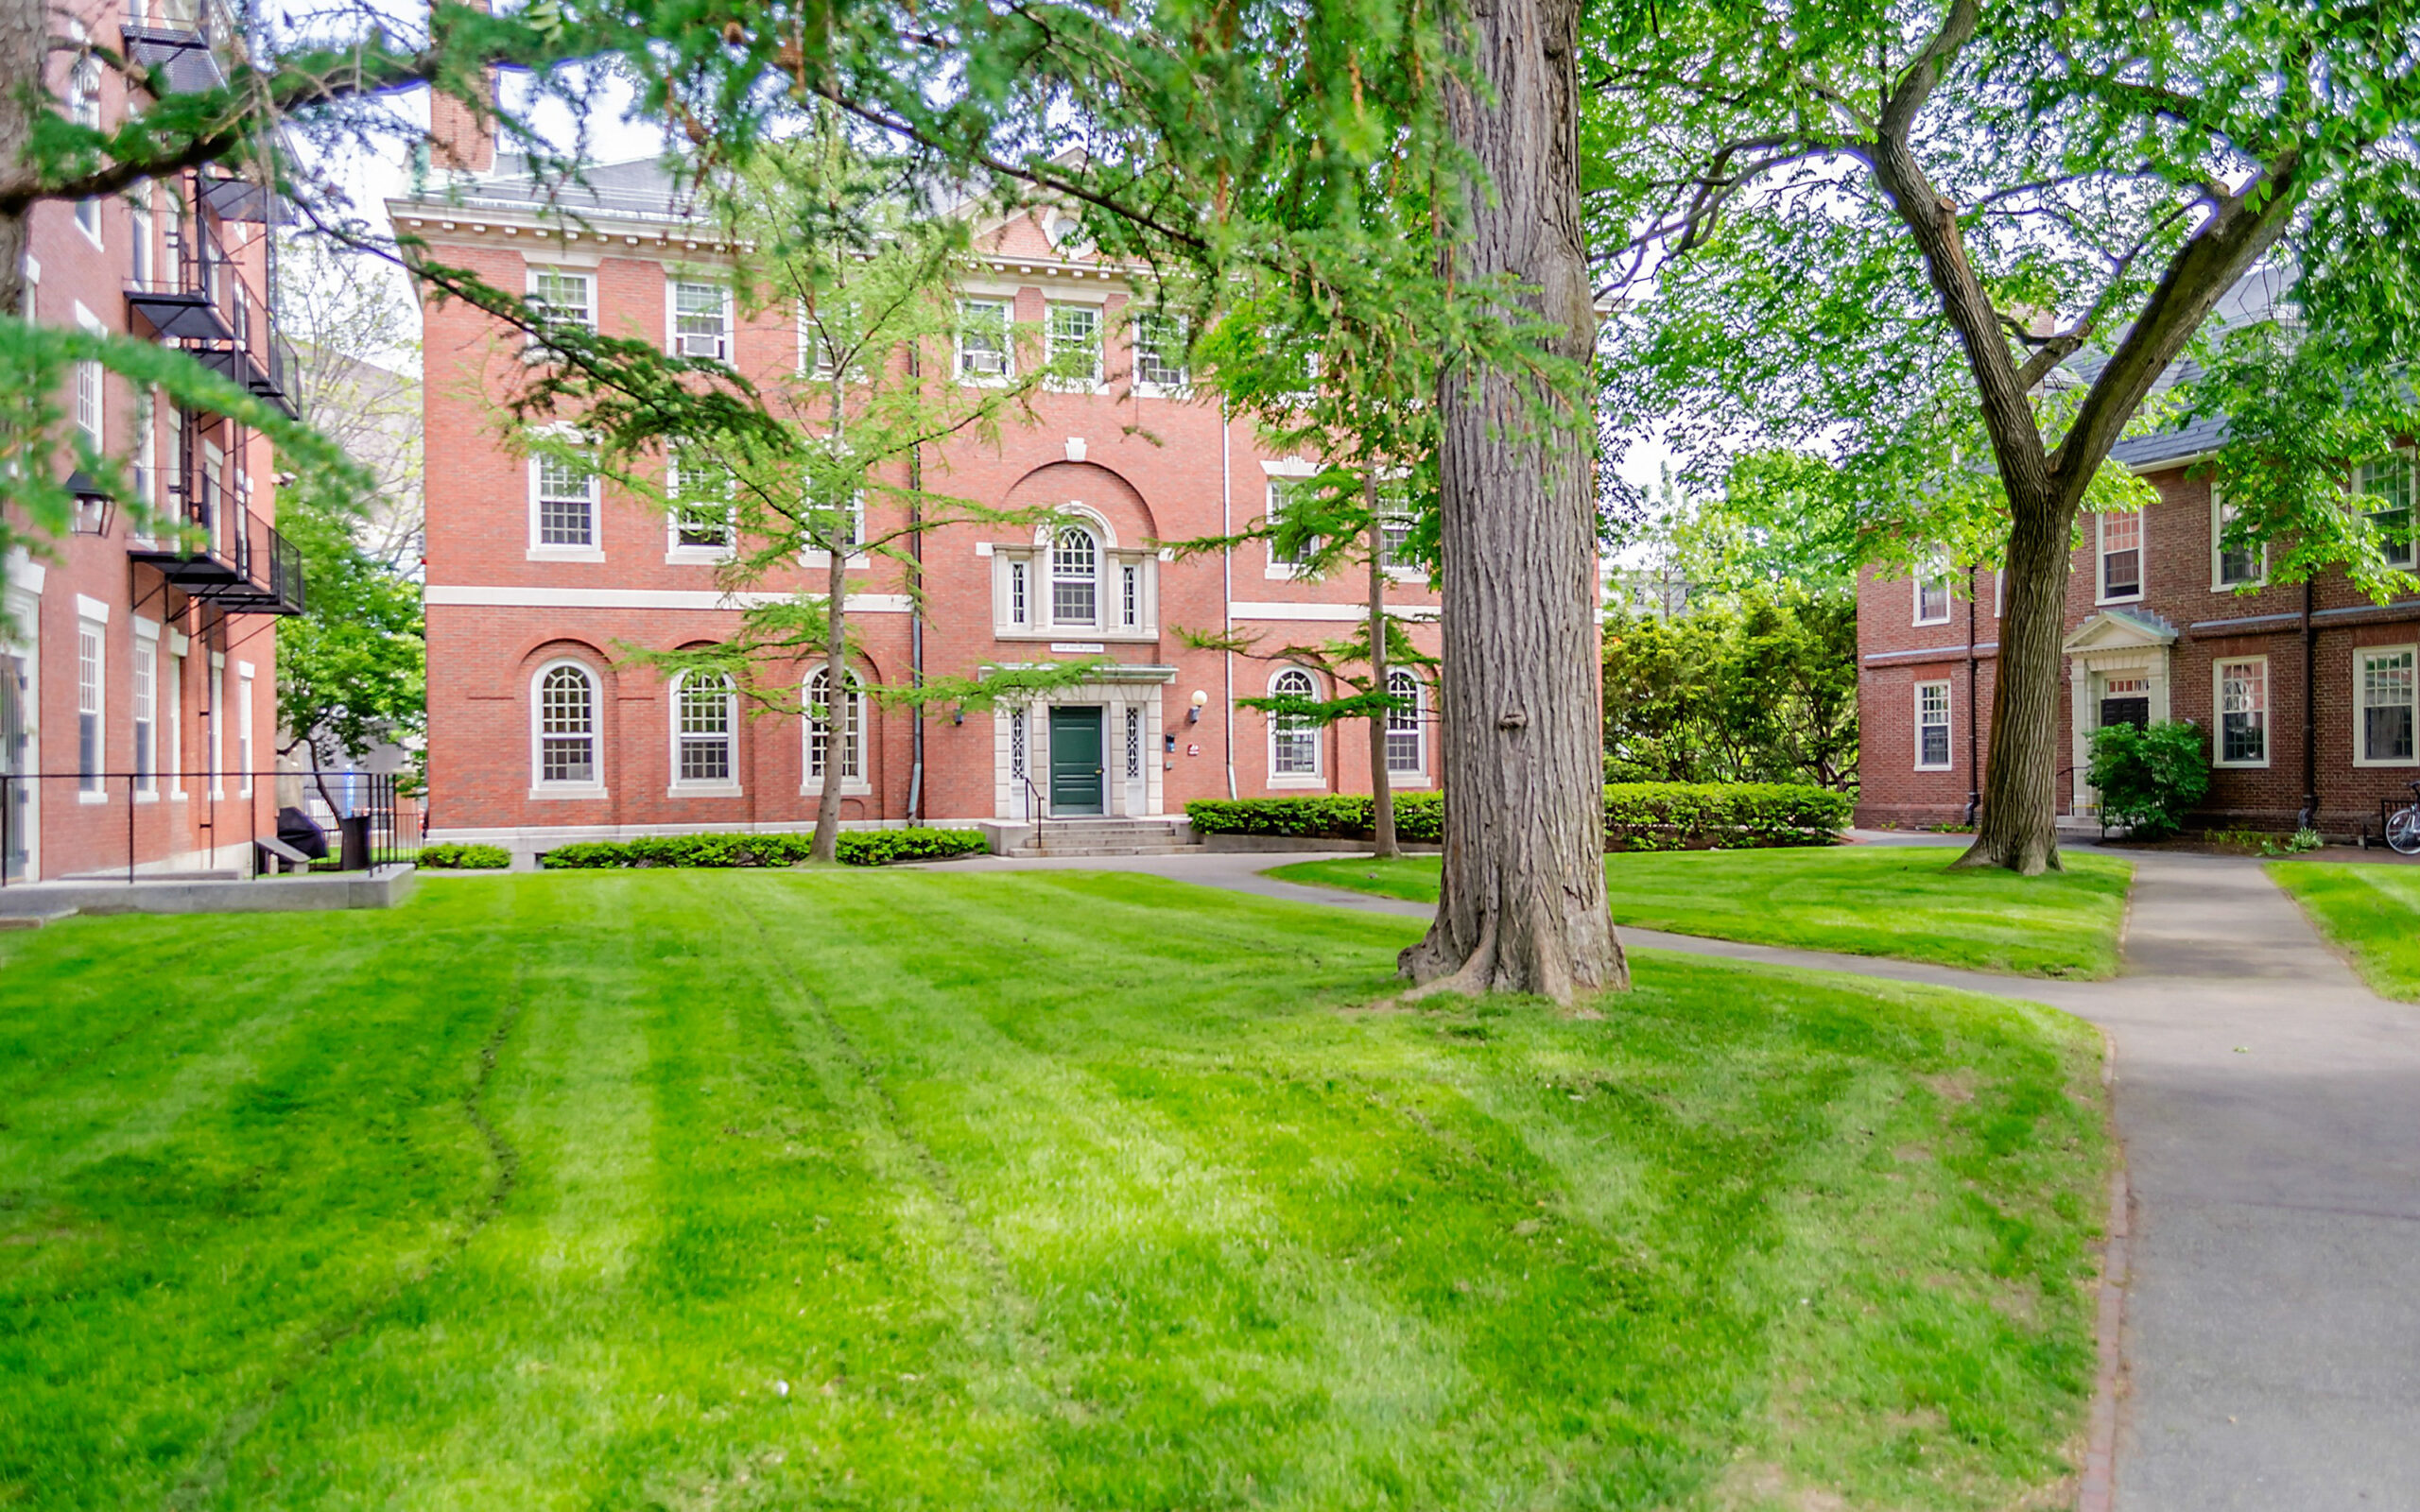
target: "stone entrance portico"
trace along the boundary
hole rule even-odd
[[[2105,609],[2088,618],[2064,641],[2062,650],[2070,659],[2072,810],[2077,816],[2098,812],[2098,798],[2087,780],[2092,733],[2110,718],[2158,723],[2170,718],[2170,664],[2178,629],[2153,613],[2127,609]]]
[[[1103,817],[1151,817],[1164,814],[1161,691],[1177,678],[1175,666],[1145,663],[1114,663],[1098,668],[1085,681],[994,712],[995,761],[995,817],[1023,823],[1061,816],[1051,801],[1051,710],[1099,709],[1099,808],[1083,811]]]

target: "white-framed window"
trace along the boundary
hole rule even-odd
[[[569,326],[594,330],[596,322],[594,276],[585,270],[534,267],[529,270],[528,302],[549,326]]]
[[[1385,725],[1385,759],[1389,773],[1415,777],[1426,772],[1421,683],[1413,674],[1399,668],[1388,672],[1387,691],[1395,703],[1387,713]]]
[[[2098,598],[2101,603],[2135,599],[2142,594],[2142,514],[2135,511],[2100,513],[2098,518]]]
[[[1055,373],[1053,387],[1076,390],[1096,389],[1103,381],[1103,310],[1097,304],[1053,301],[1047,305],[1047,355]]]
[[[2358,490],[2369,499],[2364,514],[2380,536],[2381,554],[2388,565],[2408,568],[2414,564],[2412,457],[2408,454],[2400,453],[2363,463],[2359,471]]]
[[[1916,722],[1915,740],[1915,767],[1919,770],[1946,770],[1952,765],[1953,752],[1951,734],[1951,683],[1945,680],[1919,682],[1914,687]]]
[[[1187,384],[1185,325],[1182,318],[1163,312],[1148,311],[1137,314],[1132,322],[1133,380],[1137,387],[1166,391],[1182,389]]]
[[[829,694],[828,668],[819,667],[807,678],[802,698],[806,717],[803,720],[806,774],[809,793],[820,791],[825,776],[824,737],[834,702]],[[846,677],[844,695],[838,701],[841,722],[838,747],[838,775],[844,787],[864,782],[865,694],[853,672]]]
[[[136,392],[133,420],[134,444],[132,462],[132,480],[137,500],[147,507],[158,505],[156,391],[147,387]]]
[[[224,745],[225,660],[223,653],[212,652],[208,658],[208,680],[205,691],[209,703],[203,713],[206,727],[208,796],[214,800],[224,798]]]
[[[1010,562],[1008,568],[1009,623],[1023,627],[1030,623],[1028,600],[1029,564],[1021,558]]]
[[[2415,683],[2415,647],[2408,645],[2393,647],[2366,647],[2355,651],[2356,700],[2355,765],[2409,765],[2414,763]]]
[[[1272,782],[1315,781],[1321,776],[1321,746],[1319,726],[1305,715],[1272,712],[1270,717],[1270,768]],[[1317,683],[1311,674],[1302,668],[1281,668],[1269,684],[1271,697],[1317,698]]]
[[[2215,765],[2257,767],[2269,765],[2268,729],[2268,659],[2258,657],[2218,661],[2214,668],[2219,725]]]
[[[1920,626],[1945,623],[1951,618],[1953,594],[1951,578],[1945,571],[1937,570],[1918,576],[1914,581],[1913,624]]]
[[[534,792],[591,794],[603,791],[598,763],[598,699],[596,679],[589,668],[576,661],[558,661],[542,667],[532,680],[532,776]]]
[[[674,354],[684,358],[728,360],[730,323],[729,292],[721,284],[675,278],[670,283],[670,345]]]
[[[1011,338],[1011,301],[998,299],[967,299],[959,301],[957,336],[956,373],[960,382],[982,384],[1003,382],[1012,374],[1013,361]]]
[[[550,360],[557,352],[544,337],[544,331],[564,328],[595,329],[596,322],[593,276],[587,271],[533,266],[529,269],[527,300],[542,329],[531,334],[524,352],[524,357],[534,362]]]
[[[2245,585],[2256,585],[2265,582],[2265,542],[2233,547],[2225,542],[2226,528],[2237,519],[2238,511],[2227,506],[2215,483],[2211,490],[2212,592],[2229,592]]]
[[[97,247],[102,241],[101,215],[101,200],[97,198],[77,200],[74,209],[74,220],[78,229]]]
[[[97,360],[78,360],[73,374],[73,421],[93,449],[98,451],[104,448],[104,369]],[[77,324],[88,334],[100,335],[106,330],[102,322],[79,302],[73,308]]]
[[[531,458],[532,519],[531,549],[541,551],[551,549],[590,552],[596,549],[598,482],[596,475],[571,459],[552,453],[541,453]]]
[[[1142,608],[1142,570],[1139,564],[1128,561],[1119,566],[1120,601],[1118,624],[1124,628],[1138,628],[1141,623]]]
[[[802,300],[796,306],[800,373],[812,381],[828,383],[840,376],[837,349],[855,347],[862,337],[858,330],[858,307],[854,301],[840,301],[821,309],[812,309]],[[861,368],[854,362],[847,378],[856,382],[862,377]]]
[[[185,798],[182,782],[184,758],[182,741],[182,695],[187,661],[172,644],[164,659],[159,688],[160,740],[167,795],[172,801]]]
[[[131,662],[131,722],[134,789],[139,797],[156,797],[158,785],[157,715],[158,644],[156,639],[143,635],[138,627]]]
[[[1318,545],[1316,539],[1303,541],[1290,547],[1282,547],[1273,533],[1267,541],[1271,576],[1293,576],[1305,568]],[[1273,531],[1292,506],[1294,493],[1301,485],[1300,479],[1271,477],[1267,484],[1266,522]]]
[[[1381,568],[1392,573],[1417,573],[1420,565],[1411,556],[1409,543],[1414,523],[1411,514],[1391,510],[1380,514]]]
[[[730,678],[720,674],[691,672],[678,677],[673,689],[673,785],[677,788],[711,788],[724,791],[735,785],[734,742],[736,702]]]
[[[133,190],[130,201],[129,279],[131,284],[138,287],[149,286],[154,277],[153,261],[153,219],[152,207],[156,201],[156,183],[147,180]]]
[[[88,801],[105,801],[106,747],[105,733],[106,627],[102,622],[80,618],[78,625],[78,762],[79,797]]]
[[[1123,723],[1124,746],[1124,774],[1130,781],[1143,777],[1143,712],[1138,706],[1129,705],[1125,708]]]
[[[1064,525],[1055,533],[1050,555],[1052,624],[1066,627],[1093,627],[1098,624],[1099,542],[1091,530],[1082,525]]]
[[[677,562],[724,558],[735,549],[736,515],[733,478],[728,471],[702,455],[675,451],[667,463],[667,486],[673,501],[668,519],[667,560]]]
[[[1010,764],[1011,781],[1021,781],[1028,775],[1028,713],[1023,707],[1011,711],[1009,717]]]
[[[254,676],[251,663],[238,662],[237,665],[236,719],[237,798],[250,799],[253,794],[255,760],[254,729]]]
[[[79,53],[70,69],[68,82],[68,116],[77,125],[95,129],[101,127],[100,89],[102,71],[98,59],[88,50]],[[74,24],[70,31],[79,43],[85,40],[81,24]]]

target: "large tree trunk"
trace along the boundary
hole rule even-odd
[[[1378,512],[1375,471],[1365,475],[1364,499],[1369,511],[1368,542],[1369,555],[1368,610],[1373,691],[1383,696],[1388,691],[1387,627],[1384,607],[1384,525]],[[1387,749],[1388,711],[1382,708],[1372,714],[1370,725],[1370,753],[1373,805],[1374,855],[1382,858],[1398,856]]]
[[[40,107],[48,27],[44,0],[0,0],[0,163],[15,164],[23,161]],[[0,318],[23,318],[24,268],[31,215],[31,208],[15,214],[0,213]]]
[[[2013,514],[1996,661],[1990,746],[1976,839],[1954,866],[2002,868],[2030,876],[2061,868],[2055,821],[2057,776],[2065,765],[2058,750],[2061,649],[2073,505],[2044,498],[2012,499]]]
[[[820,863],[836,863],[843,773],[842,763],[847,747],[847,717],[854,705],[847,686],[845,609],[847,546],[835,539],[829,543],[827,577],[827,631],[824,666],[824,723],[820,742],[822,755],[822,782],[819,797],[818,818],[811,844],[810,861]]]
[[[1545,393],[1535,375],[1449,362],[1440,380],[1443,683],[1454,691],[1440,726],[1446,787],[1443,876],[1438,912],[1426,937],[1402,954],[1401,970],[1429,991],[1520,991],[1566,1002],[1582,993],[1628,986],[1626,965],[1608,913],[1603,874],[1597,541],[1588,464],[1591,432],[1582,393]],[[1521,302],[1559,329],[1558,354],[1584,365],[1594,345],[1595,318],[1579,210],[1575,60],[1579,0],[1476,0],[1470,36],[1487,98],[1448,82],[1448,112],[1455,136],[1487,178],[1470,188],[1466,236],[1446,251],[1452,282],[1467,289],[1508,278],[1522,287]]]

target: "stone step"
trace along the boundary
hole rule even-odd
[[[71,907],[36,912],[7,914],[0,914],[0,931],[40,929],[50,923],[74,917],[78,910]]]

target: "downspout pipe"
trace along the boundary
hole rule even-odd
[[[911,447],[908,459],[908,485],[910,491],[909,567],[910,685],[920,690],[925,684],[925,616],[923,610],[923,524],[921,506],[921,445]],[[914,705],[911,730],[911,768],[907,817],[912,827],[924,823],[925,764],[925,712],[921,703]],[[912,343],[908,352],[908,375],[912,383],[918,376],[917,354]]]
[[[1970,830],[1978,823],[1980,804],[1979,755],[1977,620],[1978,613],[1976,578],[1978,567],[1969,566],[1969,606],[1966,645],[1966,706],[1968,732],[1967,744],[1970,787],[1963,822]]]
[[[1227,796],[1232,800],[1238,797],[1235,754],[1235,730],[1232,651],[1221,650],[1224,717],[1224,758]],[[1232,444],[1231,419],[1223,397],[1220,404],[1221,436],[1221,536],[1233,539]],[[1233,633],[1233,545],[1222,549],[1222,635],[1231,641]]]
[[[2307,576],[2303,584],[2302,625],[2302,714],[2304,794],[2303,807],[2298,816],[2298,830],[2315,829],[2319,801],[2316,761],[2317,725],[2314,695],[2317,631],[2313,619],[2314,583]]]

